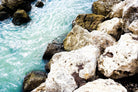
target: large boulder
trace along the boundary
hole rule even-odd
[[[135,20],[130,24],[128,29],[134,34],[138,35],[138,19],[136,20]]]
[[[92,82],[89,82],[83,86],[75,90],[74,92],[127,92],[127,89],[120,84],[111,79],[98,79]]]
[[[73,27],[75,25],[79,25],[84,28],[90,31],[95,30],[96,30],[98,24],[104,21],[105,17],[101,15],[91,14],[80,14],[80,16],[79,14],[73,22]]]
[[[134,35],[130,33],[125,33],[127,34],[122,35],[120,39],[117,44],[114,45],[106,48],[104,53],[100,56],[100,58],[98,62],[98,70],[102,73],[107,77],[113,78],[115,79],[131,76],[137,73],[138,73],[138,36],[136,35]]]
[[[76,25],[75,25],[73,29],[69,33],[65,39],[63,43],[64,45],[64,49],[68,51],[78,49],[85,46],[90,45],[90,44],[93,45],[97,46],[101,51],[107,47],[113,45],[115,43],[115,39],[106,33],[100,32],[101,31],[97,31],[87,32],[89,31],[85,29],[80,26]]]
[[[23,92],[29,92],[36,88],[37,87],[42,83],[45,82],[46,78],[47,77],[45,72],[39,71],[32,71],[31,73],[27,74],[25,78],[24,77],[23,88]]]
[[[105,21],[104,22],[99,24],[97,30],[108,34],[113,36],[114,37],[118,40],[123,32],[121,29],[122,27],[122,19],[120,18],[113,18],[113,19]]]
[[[104,15],[104,16],[108,15],[109,11],[110,12],[113,5],[118,3],[123,0],[99,0],[95,2],[92,4],[92,12],[99,15]]]
[[[88,81],[92,79],[95,75],[96,67],[96,62],[100,54],[100,53],[99,49],[94,46],[89,45],[77,50],[74,50],[70,52],[62,52],[55,54],[52,58],[49,63],[50,63],[50,71],[47,78],[45,84],[46,82],[46,92],[71,92],[77,88],[83,85]]]
[[[0,0],[2,1],[2,5],[3,5],[11,11],[8,11],[12,14],[18,9],[24,9],[26,11],[30,11],[31,9],[31,3],[29,1],[25,0]]]
[[[129,28],[129,26],[133,21],[138,19],[138,1],[137,0],[133,0],[133,3],[132,0],[126,0],[124,1],[123,1],[118,4],[113,6],[112,11],[109,15],[110,18],[117,17],[119,17],[123,19],[123,27],[122,27],[125,32],[129,32],[128,26]]]
[[[30,18],[26,12],[27,11],[22,10],[18,10],[14,13],[12,22],[16,25],[20,25],[26,23],[30,21]]]

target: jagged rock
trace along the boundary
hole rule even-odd
[[[49,43],[45,52],[43,56],[44,61],[45,60],[47,60],[51,59],[54,54],[59,52],[64,51],[63,43],[53,42],[51,43]]]
[[[49,63],[50,63],[50,71],[46,80],[46,92],[72,92],[72,91],[86,83],[88,80],[92,79],[95,74],[96,67],[96,63],[98,56],[99,58],[100,53],[99,49],[94,46],[88,45],[90,46],[86,46],[80,49],[69,52],[62,52],[55,54],[52,58]]]
[[[9,16],[9,14],[8,13],[4,11],[0,11],[0,21],[1,21],[8,18]]]
[[[134,20],[129,26],[129,30],[134,34],[138,35],[138,19],[136,20]]]
[[[26,11],[30,11],[31,9],[31,3],[29,1],[25,0],[1,0],[2,4],[3,5],[7,8],[9,9],[9,13],[13,14],[17,9],[24,9]]]
[[[123,32],[121,29],[122,27],[122,19],[117,18],[113,18],[113,19],[105,21],[104,22],[99,24],[97,30],[100,31],[101,31],[110,35],[111,35],[117,39],[119,39],[121,35]]]
[[[128,28],[129,26],[133,21],[138,19],[138,1],[136,0],[131,1],[133,0],[126,0],[122,2],[121,2],[118,4],[114,6],[113,5],[112,12],[109,14],[110,18],[117,17],[119,17],[123,19],[123,27],[122,27],[125,32],[129,32]]]
[[[23,92],[29,92],[36,88],[37,87],[42,83],[45,82],[46,78],[47,77],[45,72],[39,71],[32,71],[31,73],[27,74],[25,78],[24,77],[23,88]]]
[[[30,18],[27,13],[23,10],[18,10],[14,13],[12,22],[16,25],[20,25],[24,23],[26,23],[30,21]]]
[[[46,92],[46,88],[45,90],[46,87],[45,82],[43,83],[32,91],[30,92]]]
[[[41,1],[36,1],[38,2],[34,5],[37,7],[43,7],[44,5],[45,4]]]
[[[126,88],[124,87],[120,84],[111,79],[98,79],[92,82],[89,82],[83,86],[74,91],[75,92],[127,92]]]
[[[100,58],[98,62],[98,70],[102,73],[107,77],[113,78],[115,79],[131,76],[135,74],[136,73],[138,73],[138,36],[136,35],[134,35],[130,33],[125,33],[127,34],[122,35],[120,39],[117,44],[106,48],[104,54],[100,56]]]
[[[101,15],[91,14],[81,14],[77,16],[75,20],[74,20],[72,25],[74,26],[75,25],[79,25],[83,27],[85,29],[90,30],[88,31],[96,30],[98,24],[104,21],[105,17]]]
[[[77,49],[85,46],[90,44],[93,45],[97,46],[101,51],[107,47],[113,45],[115,43],[115,39],[106,33],[100,32],[101,31],[97,31],[87,32],[89,31],[85,29],[80,26],[76,25],[74,27],[69,34],[68,34],[63,43],[64,45],[64,49],[68,51]]]
[[[92,12],[99,15],[104,15],[104,16],[108,15],[109,11],[110,12],[113,5],[118,3],[123,0],[99,0],[95,2],[94,2],[92,6]]]

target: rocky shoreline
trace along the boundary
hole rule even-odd
[[[33,71],[27,75],[24,79],[23,86],[23,92],[31,92],[29,91],[36,92],[138,92],[138,79],[137,81],[138,75],[138,0],[98,0],[92,4],[92,14],[79,14],[76,18],[72,23],[73,28],[67,35],[63,41],[59,41],[55,40],[51,43],[49,43],[47,48],[43,56],[43,60],[49,60],[49,62],[45,65],[45,69],[48,74],[47,76],[45,72],[39,71]],[[2,4],[0,6],[0,20],[3,20],[11,16],[13,18],[12,22],[16,25],[20,25],[28,22],[31,20],[27,13],[27,12],[31,10],[31,3],[35,0],[2,0]],[[37,2],[36,5],[38,7],[43,7],[43,2]]]

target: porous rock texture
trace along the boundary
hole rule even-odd
[[[100,31],[101,31],[110,35],[111,35],[117,39],[119,39],[119,38],[123,32],[121,29],[122,27],[122,19],[120,18],[113,18],[113,19],[105,21],[104,22],[99,24],[97,30]]]
[[[123,26],[122,27],[125,32],[129,32],[128,28],[129,26],[133,21],[138,19],[138,0],[132,0],[134,1],[130,0],[125,0],[123,1],[118,4],[113,6],[112,10],[113,11],[109,14],[110,18],[117,17],[119,17],[123,19]]]
[[[83,86],[82,86],[73,92],[127,92],[126,88],[124,87],[120,84],[116,82],[111,79],[98,79],[92,82],[89,82]]]
[[[90,45],[77,50],[74,50],[70,52],[61,52],[54,55],[50,61],[50,71],[47,78],[45,83],[46,85],[46,92],[71,92],[77,88],[85,84],[86,82],[94,77],[96,69],[96,63],[98,56],[99,58],[100,53],[99,49],[94,46]]]
[[[105,17],[103,15],[89,14],[79,14],[73,22],[72,25],[74,26],[75,25],[79,25],[84,28],[88,30],[89,31],[97,30],[96,29],[98,24],[104,21]]]
[[[98,47],[101,51],[107,47],[113,45],[115,43],[115,39],[106,33],[98,31],[87,32],[89,31],[85,29],[80,26],[76,25],[75,25],[73,29],[69,33],[65,39],[63,43],[64,45],[64,49],[68,51],[77,49],[91,44],[92,45],[94,45]]]
[[[92,9],[93,13],[100,15],[104,15],[104,16],[108,15],[108,14],[111,10],[112,6],[120,2],[121,1],[123,0],[99,0],[95,2],[92,4]]]
[[[106,48],[104,53],[100,57],[99,61],[98,62],[98,70],[102,73],[107,77],[113,78],[115,79],[131,76],[137,73],[138,73],[138,36],[136,35],[134,35],[130,33],[125,33],[127,34],[122,35],[120,39],[117,44]]]
[[[136,20],[134,20],[129,26],[129,30],[134,34],[138,35],[138,19]]]

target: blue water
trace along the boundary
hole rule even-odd
[[[2,22],[0,22],[0,92],[21,92],[22,84],[24,76],[29,72],[33,70],[44,70],[44,62],[42,61],[42,57],[48,43],[52,41],[52,40],[60,35],[68,33],[71,29],[72,20],[79,14],[86,13],[91,13],[91,8],[92,2],[95,0],[46,0],[48,1],[44,1],[45,5],[43,8],[36,8],[33,3],[32,5],[32,9],[30,13],[28,14],[30,15],[32,20],[26,25],[19,26],[15,26],[11,23],[11,19],[8,19]]]

